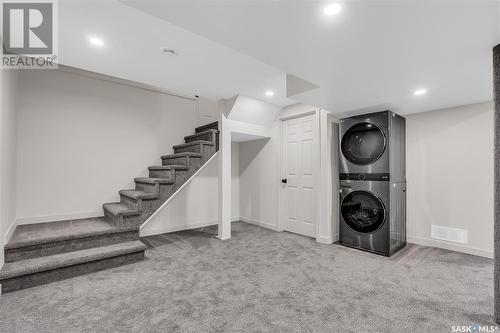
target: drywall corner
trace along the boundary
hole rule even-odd
[[[0,240],[0,266],[4,263],[3,251],[3,246],[12,234],[15,227],[16,211],[17,151],[17,111],[18,89],[18,71],[14,70],[0,70],[1,92],[0,125]]]
[[[0,69],[0,140],[3,133],[2,129],[3,121],[3,113],[4,109],[3,102],[5,100],[4,95],[3,88],[4,84],[3,83],[4,71]],[[2,222],[0,219],[0,269],[1,269],[5,261],[4,256],[4,239],[2,231]],[[3,168],[0,162],[0,190],[3,186],[3,180],[1,176],[2,174]],[[1,201],[0,202],[0,211],[2,210]],[[0,296],[1,294],[1,284],[0,286]],[[1,140],[0,143],[1,145]],[[1,158],[1,153],[0,156]]]
[[[500,323],[500,241],[500,44],[494,47],[493,52],[494,91],[495,108],[494,113],[494,193],[494,227],[493,229],[494,241],[494,314],[495,322]]]
[[[232,188],[231,193],[232,193],[231,200],[231,220],[235,221],[239,220],[240,215],[239,206],[240,187],[239,182],[239,143],[235,142],[231,142],[231,184]]]

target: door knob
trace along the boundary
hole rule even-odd
[[[282,183],[286,184],[287,183],[287,179],[286,178],[281,180],[282,182]]]

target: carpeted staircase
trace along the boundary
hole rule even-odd
[[[139,227],[201,167],[218,151],[218,124],[217,122],[196,128],[194,135],[185,137],[185,143],[174,147],[174,154],[161,157],[162,165],[149,167],[149,177],[135,179],[135,189],[120,190],[120,202],[103,204],[104,217],[63,221],[18,226],[4,250],[6,262],[0,272],[0,281],[3,293],[19,290],[108,268],[115,267],[144,259],[145,246],[139,239]]]

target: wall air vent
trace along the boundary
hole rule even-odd
[[[435,239],[440,240],[465,244],[469,243],[468,242],[468,231],[464,229],[453,228],[444,226],[436,225],[431,225],[431,238]]]

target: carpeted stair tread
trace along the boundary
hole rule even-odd
[[[197,137],[201,137],[208,134],[217,134],[218,132],[218,130],[213,129],[209,129],[204,131],[191,135],[183,137],[187,141]]]
[[[188,170],[188,167],[184,165],[159,165],[157,166],[152,166],[148,167],[148,170],[153,171],[173,170]]]
[[[179,153],[167,155],[161,156],[161,160],[170,159],[182,157],[189,157],[200,158],[203,156],[199,153],[189,152],[181,152],[183,153]]]
[[[133,189],[129,190],[121,190],[120,189],[119,194],[135,200],[140,199],[155,199],[159,197],[160,196],[156,193],[149,192],[138,190]]]
[[[117,228],[105,220],[104,216],[96,218],[92,218],[33,224],[17,226],[9,242],[5,247],[6,250],[14,249],[31,246],[49,243],[69,240],[117,233],[125,231]]]
[[[22,260],[10,263],[5,263],[3,267],[0,271],[0,280],[37,273],[41,272],[80,264],[104,259],[137,252],[142,252],[146,250],[146,246],[141,241],[132,241],[105,246],[70,252],[37,258]]]
[[[176,149],[193,146],[200,145],[200,144],[207,145],[211,146],[215,144],[211,141],[201,140],[196,140],[198,141],[194,141],[187,143],[186,143],[179,145],[174,146],[173,148]]]
[[[216,122],[209,123],[198,127],[196,129],[195,127],[195,132],[198,133],[205,131],[209,129],[218,129],[218,121],[214,121]]]
[[[132,209],[128,206],[124,204],[120,203],[107,203],[103,205],[104,210],[105,209],[113,215],[116,216],[120,215],[125,216],[129,216],[140,215],[140,212],[135,209]]]
[[[135,178],[134,181],[138,183],[150,184],[154,184],[158,183],[163,185],[174,184],[174,180],[170,178],[158,178],[142,177],[138,177],[140,178]]]

